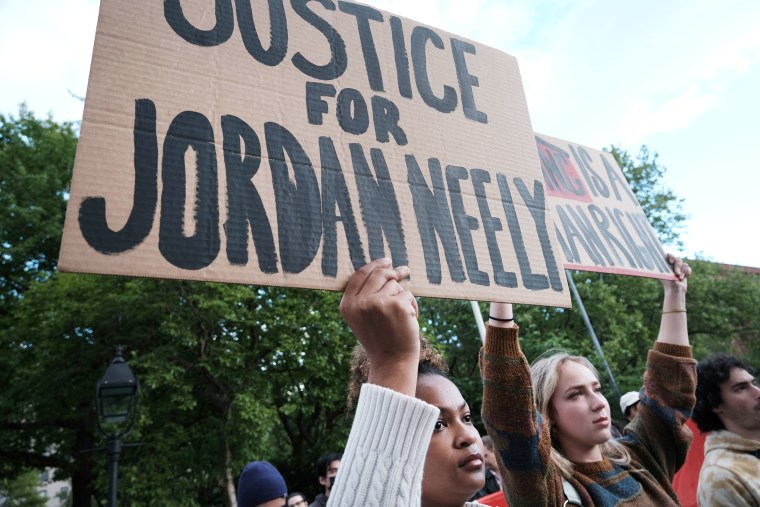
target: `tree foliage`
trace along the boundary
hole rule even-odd
[[[126,442],[143,444],[123,450],[119,471],[120,505],[206,506],[231,505],[238,471],[251,459],[268,459],[282,470],[291,489],[316,493],[315,461],[322,452],[343,449],[351,422],[344,405],[350,353],[355,341],[337,313],[340,293],[198,282],[57,273],[55,269],[76,139],[75,126],[37,119],[22,106],[18,118],[0,116],[0,229],[3,245],[0,288],[0,480],[11,481],[32,469],[57,468],[57,478],[72,479],[72,506],[103,505],[107,490],[106,457],[103,452],[88,452],[104,443],[95,426],[94,387],[120,344],[125,347],[127,360],[141,383],[138,419]],[[661,286],[656,280],[585,273],[572,274],[621,391],[639,386],[646,352],[656,334],[660,313]],[[759,365],[757,305],[760,297],[758,276],[697,260],[689,294],[689,323],[696,356],[719,350],[741,353]],[[480,413],[481,387],[477,362],[480,341],[469,302],[420,298],[420,326],[446,356],[452,375],[476,415]],[[588,356],[601,367],[578,311],[520,305],[517,310],[525,352],[531,360],[552,346]],[[677,198],[659,186],[663,170],[646,150],[635,163],[627,153],[612,148],[664,242],[677,239],[677,227],[683,219]],[[487,316],[487,305],[480,304],[480,311]],[[614,396],[605,382],[607,396]]]

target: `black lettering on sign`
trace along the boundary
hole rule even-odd
[[[479,81],[476,76],[469,74],[465,60],[464,53],[476,54],[475,46],[470,43],[451,38],[453,56],[462,99],[463,110],[466,118],[482,123],[487,124],[487,114],[477,110],[472,89],[479,86]]]
[[[389,133],[393,135],[394,139],[399,146],[403,146],[407,144],[407,138],[405,133],[398,124],[400,118],[400,114],[398,108],[392,101],[380,96],[373,96],[371,100],[373,113],[373,120],[377,141],[384,143],[389,142]]]
[[[586,244],[585,239],[581,233],[577,229],[574,224],[565,211],[562,206],[558,205],[555,209],[556,213],[559,218],[562,225],[563,234],[562,237],[567,239],[566,240],[568,247],[565,254],[570,253],[568,261],[571,263],[581,263],[581,258],[576,246],[576,242],[580,243],[582,248],[587,251],[591,248]]]
[[[643,235],[638,223],[630,213],[626,212],[625,216],[636,234],[637,234],[641,243],[637,243],[637,246],[644,264],[647,269],[653,269],[654,265],[653,259],[647,246],[647,239],[645,233]]]
[[[417,26],[412,30],[411,43],[411,49],[414,74],[418,90],[425,104],[443,113],[448,113],[454,110],[457,105],[457,98],[456,91],[450,86],[444,84],[444,92],[442,98],[437,97],[432,90],[429,79],[427,63],[426,45],[429,40],[437,49],[444,49],[444,45],[442,40],[438,34],[428,28],[421,26]]]
[[[351,203],[348,188],[331,138],[324,136],[319,139],[320,150],[322,195],[322,217],[324,237],[322,251],[322,273],[326,276],[336,277],[337,273],[337,222],[342,222],[348,245],[352,264],[355,270],[359,268],[366,263],[362,244]]]
[[[200,113],[192,111],[184,111],[175,117],[167,132],[163,148],[161,213],[159,237],[159,249],[167,261],[183,269],[200,269],[209,265],[217,257],[220,247],[218,195],[218,179],[213,128],[208,119]],[[185,236],[184,210],[187,207],[185,153],[191,147],[196,153],[196,182],[194,210],[195,233],[191,236]]]
[[[626,217],[641,241],[642,245],[640,248],[642,256],[645,260],[645,266],[650,270],[655,268],[662,269],[658,264],[658,259],[660,259],[660,253],[651,241],[649,235],[647,234],[648,224],[646,220],[642,223],[638,220],[639,216],[629,213],[626,213]]]
[[[377,91],[383,91],[383,82],[381,70],[375,46],[370,27],[369,21],[383,22],[383,17],[381,12],[369,6],[342,1],[339,1],[339,7],[342,12],[356,17],[357,25],[369,83],[372,90]]]
[[[658,270],[665,273],[671,273],[672,269],[666,259],[666,253],[662,250],[661,245],[657,237],[656,237],[649,221],[645,214],[641,213],[637,213],[634,217],[634,220],[638,220],[643,235],[648,238],[647,247],[650,249],[651,255]]]
[[[472,182],[480,213],[489,254],[493,268],[494,276],[494,280],[497,285],[505,287],[517,287],[517,278],[515,273],[504,271],[501,254],[495,232],[503,230],[501,222],[498,218],[492,216],[489,207],[484,183],[490,183],[491,179],[490,175],[487,171],[480,169],[472,169],[470,172]]]
[[[440,162],[434,158],[427,160],[433,189],[429,188],[413,155],[405,155],[408,174],[407,180],[413,199],[413,206],[417,220],[418,228],[422,244],[428,282],[434,284],[440,284],[442,277],[437,238],[439,238],[443,247],[448,269],[453,281],[460,282],[466,280],[457,243],[455,230],[447,200]]]
[[[311,161],[295,137],[285,128],[273,122],[264,124],[267,149],[272,176],[277,214],[279,248],[283,272],[289,273],[299,273],[309,266],[317,252],[322,237],[321,208],[320,191]],[[290,179],[286,155],[291,162],[295,181]]]
[[[533,196],[521,178],[514,178],[514,182],[517,189],[531,214],[536,228],[536,232],[540,243],[548,275],[533,274],[530,263],[523,246],[521,256],[518,252],[518,260],[524,287],[533,290],[542,290],[551,286],[552,290],[559,292],[563,291],[562,281],[555,260],[547,227],[545,196],[543,184],[538,180],[534,181]],[[505,203],[505,212],[508,210]]]
[[[277,259],[270,223],[260,195],[252,181],[260,166],[261,160],[261,146],[260,141],[254,130],[240,118],[230,115],[224,115],[221,120],[223,135],[223,145],[227,184],[227,220],[224,225],[227,241],[226,245],[227,257],[232,265],[246,265],[248,261],[248,230],[251,229],[260,271],[269,274],[278,272]],[[243,140],[244,150],[240,147]]]
[[[351,88],[345,88],[338,93],[337,102],[337,115],[339,124],[344,131],[355,135],[359,135],[365,133],[369,126],[369,115],[366,103],[363,97],[359,91]]]
[[[292,61],[296,68],[306,75],[318,80],[330,80],[338,78],[345,72],[347,65],[347,57],[345,43],[339,33],[326,21],[308,8],[306,4],[312,1],[316,1],[329,11],[335,11],[336,7],[330,0],[292,0],[291,3],[294,10],[300,17],[313,26],[326,38],[330,45],[331,59],[328,63],[321,65],[314,64],[308,60],[299,52],[292,57]]]
[[[569,147],[573,156],[581,170],[587,183],[595,197],[599,194],[608,199],[609,195],[609,190],[606,184],[599,174],[591,168],[592,158],[587,151],[582,146],[578,146],[577,153],[573,145],[569,145]]]
[[[462,167],[449,165],[446,169],[446,179],[448,190],[450,195],[452,212],[459,237],[468,274],[471,282],[478,285],[490,286],[489,275],[478,268],[477,256],[474,247],[471,231],[480,229],[478,219],[467,214],[465,209],[461,191],[460,180],[468,178],[467,170]]]
[[[106,203],[104,197],[87,197],[81,203],[78,219],[81,232],[86,242],[95,250],[106,255],[122,253],[135,247],[144,241],[152,229],[156,208],[158,191],[157,182],[158,147],[156,133],[156,111],[154,103],[147,99],[137,99],[135,103],[135,117],[133,133],[135,178],[133,196],[133,206],[127,221],[122,230],[114,231],[109,228],[106,217]]]
[[[634,259],[633,267],[640,268],[644,266],[644,261],[641,252],[628,231],[623,222],[624,213],[620,209],[614,208],[615,209],[605,208],[607,214],[615,225],[619,234],[623,239],[628,247],[628,251],[633,255]]]
[[[565,256],[565,263],[572,263],[576,262],[574,258],[574,254],[572,250],[565,240],[562,234],[555,221],[554,227],[555,229],[555,234],[558,239],[561,248]]]
[[[618,201],[622,201],[621,193],[618,189],[619,184],[623,191],[628,198],[630,202],[638,204],[637,200],[627,181],[622,177],[622,173],[618,170],[602,155],[602,161],[607,173],[608,178],[615,194],[615,196]]]
[[[336,91],[335,87],[328,83],[306,82],[306,95],[307,117],[309,123],[313,125],[323,125],[322,116],[328,112],[328,105],[321,97],[326,96],[335,97]]]
[[[625,256],[627,261],[630,266],[635,266],[635,262],[624,245],[620,242],[616,236],[609,231],[611,225],[603,210],[596,205],[590,204],[588,208],[597,229],[602,235],[617,261],[617,265],[623,265],[624,263],[618,252],[622,252]]]
[[[394,55],[396,67],[399,92],[402,97],[412,99],[412,92],[409,65],[408,56],[406,50],[403,28],[400,18],[391,15],[390,22],[394,51]]]
[[[282,0],[268,0],[270,23],[270,43],[268,51],[263,48],[256,26],[251,6],[251,0],[235,0],[236,6],[237,19],[244,45],[249,53],[255,60],[268,66],[275,66],[282,62],[287,52],[288,46],[288,31],[284,8]]]
[[[361,145],[352,142],[349,146],[352,157],[353,169],[355,173],[359,193],[360,205],[368,236],[370,259],[385,257],[384,241],[383,237],[387,238],[394,266],[408,265],[408,258],[400,212],[395,192],[385,160],[381,150],[373,148],[369,151],[376,176],[374,177],[365,158]]]
[[[573,207],[568,205],[567,210],[573,218],[581,233],[584,237],[589,248],[588,253],[593,263],[597,266],[607,266],[602,256],[606,258],[608,264],[614,265],[612,260],[604,245],[584,211],[580,206]]]
[[[179,0],[164,0],[164,15],[167,22],[174,32],[188,42],[197,46],[208,47],[219,45],[227,41],[233,33],[234,24],[232,0],[215,0],[215,12],[216,22],[214,28],[207,30],[200,30],[192,25],[185,16]]]

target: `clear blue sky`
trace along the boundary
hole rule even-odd
[[[673,253],[689,256],[697,254],[715,261],[760,267],[760,243],[756,222],[760,217],[760,158],[756,152],[760,139],[760,6],[756,0],[611,2],[607,1],[477,0],[371,0],[366,3],[493,46],[518,58],[535,131],[598,148],[615,144],[635,154],[643,143],[660,155],[659,162],[667,168],[664,184],[685,200],[685,210],[690,216],[684,232],[685,249]],[[39,116],[51,113],[57,121],[81,119],[83,103],[74,96],[85,96],[99,2],[95,0],[0,0],[0,113],[16,115],[21,101]]]

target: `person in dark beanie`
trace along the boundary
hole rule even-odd
[[[287,495],[287,489],[284,479],[277,469],[270,463],[266,461],[252,461],[245,466],[238,480],[237,495],[237,507],[282,507],[285,503],[285,499]]]

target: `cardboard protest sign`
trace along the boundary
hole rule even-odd
[[[666,260],[666,255],[652,227],[612,154],[540,134],[535,135],[549,202],[555,219],[554,228],[563,252],[564,268],[659,278],[673,278],[672,271]]]
[[[569,306],[569,297],[554,233],[518,67],[514,57],[457,36],[361,4],[328,0],[140,0],[132,1],[102,0],[85,109],[60,257],[61,270],[342,290],[354,269],[382,255],[412,267],[411,289],[420,295]]]

